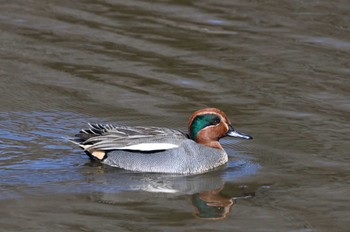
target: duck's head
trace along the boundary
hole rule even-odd
[[[242,133],[234,129],[231,124],[226,115],[221,110],[214,108],[206,108],[197,111],[193,113],[189,120],[188,126],[189,134],[190,138],[198,143],[214,148],[222,149],[222,147],[218,141],[221,138],[226,136],[235,137],[246,139],[252,139],[252,137],[248,135]]]

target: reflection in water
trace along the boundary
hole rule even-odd
[[[222,192],[224,185],[220,188],[198,193],[191,196],[192,203],[195,208],[195,216],[201,219],[214,220],[221,220],[225,219],[231,211],[233,206],[238,199],[245,199],[253,197],[255,194],[255,192],[243,193],[239,195],[231,196],[224,195]]]
[[[227,216],[231,211],[232,207],[234,204],[234,200],[231,198],[226,198],[222,196],[221,196],[220,192],[221,188],[220,189],[203,192],[192,195],[191,200],[192,198],[192,203],[196,210],[195,216],[202,219],[207,219],[216,220],[225,219]]]
[[[116,175],[110,176],[103,176],[112,179],[105,179],[104,183],[109,186],[109,190],[105,189],[103,193],[98,193],[94,194],[94,201],[111,205],[123,205],[127,204],[131,201],[136,204],[135,199],[138,199],[140,205],[144,204],[143,197],[149,193],[167,194],[167,197],[175,197],[189,194],[193,208],[193,214],[196,218],[208,220],[221,220],[226,219],[233,206],[238,200],[251,198],[255,196],[256,188],[261,188],[256,186],[248,191],[240,186],[228,186],[225,190],[225,183],[222,178],[223,171],[218,170],[212,175],[207,174],[199,175],[194,177],[190,176],[187,177],[166,175],[133,173],[127,172],[119,172],[118,177],[118,182],[127,183],[122,191],[120,185],[116,185],[116,181],[114,181]],[[156,203],[157,195],[150,196]],[[177,207],[176,204],[168,207]],[[228,189],[232,193],[226,193]],[[144,191],[143,195],[140,191]]]

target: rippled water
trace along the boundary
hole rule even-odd
[[[350,98],[350,55],[349,16],[350,4],[346,1],[207,1],[79,1],[3,1],[0,11],[0,231],[137,231],[146,229],[150,231],[348,231],[350,214],[349,198],[350,188],[349,168]],[[187,177],[136,173],[104,166],[89,160],[82,151],[66,140],[89,122],[131,125],[150,125],[184,129],[189,116],[193,111],[207,106],[219,108],[226,112],[236,128],[255,137],[252,141],[225,139],[221,141],[229,155],[229,164],[219,169],[205,174]]]

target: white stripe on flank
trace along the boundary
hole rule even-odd
[[[123,147],[121,147],[117,149],[130,150],[148,151],[163,150],[164,150],[176,148],[179,146],[174,144],[168,143],[139,143],[141,144],[137,144]]]

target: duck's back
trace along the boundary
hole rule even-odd
[[[189,139],[182,140],[177,148],[165,150],[144,152],[124,150],[115,150],[107,152],[107,157],[101,162],[103,163],[112,166],[134,171],[164,173],[191,174],[202,173],[226,163],[228,158],[224,150],[212,148],[199,144]]]

